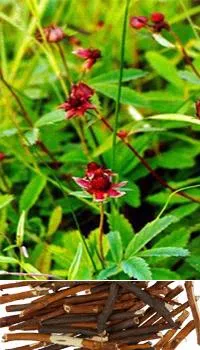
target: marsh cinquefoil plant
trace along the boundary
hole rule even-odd
[[[115,1],[108,0],[108,11],[97,9],[97,16],[90,16],[94,9],[92,3],[88,3],[88,23],[81,23],[73,13],[73,1],[70,9],[64,2],[52,13],[46,0],[40,5],[31,0],[27,2],[26,13],[16,21],[15,3],[4,8],[0,15],[6,26],[0,31],[1,59],[2,111],[0,138],[0,269],[11,273],[28,273],[37,278],[41,274],[73,279],[130,279],[158,279],[199,278],[199,212],[200,196],[197,166],[199,159],[199,79],[199,34],[190,15],[197,13],[197,7],[191,10],[175,4],[174,15],[166,0],[157,12],[157,2],[142,1],[136,13],[132,1],[126,0],[125,12],[120,10],[115,24],[112,20],[112,13],[116,14]],[[77,11],[85,11],[84,3],[80,0]],[[13,25],[16,31],[13,40]]]

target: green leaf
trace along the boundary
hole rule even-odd
[[[47,237],[49,237],[51,236],[55,233],[59,226],[62,220],[62,208],[61,206],[57,206],[53,211],[50,218],[48,226]]]
[[[186,227],[181,227],[172,231],[170,234],[166,235],[159,240],[154,246],[154,248],[167,247],[186,247],[189,239],[190,234],[190,230]]]
[[[11,264],[18,264],[19,263],[17,259],[11,257],[7,257],[3,256],[0,255],[0,263],[1,263],[5,264],[3,263],[8,264],[10,263]]]
[[[143,95],[127,87],[122,87],[121,90],[121,95],[120,102],[123,104],[132,105],[136,107],[143,107],[148,106],[148,102],[147,101]],[[106,96],[116,101],[117,101],[117,95],[118,89],[117,85],[98,83],[92,85],[95,89],[96,90]]]
[[[128,258],[134,255],[139,251],[150,241],[166,228],[175,221],[175,217],[171,216],[166,216],[160,219],[157,219],[147,224],[141,231],[137,233],[133,239],[132,239],[127,248],[125,253],[125,257]]]
[[[25,219],[26,212],[24,211],[22,211],[21,216],[20,216],[17,228],[16,239],[16,243],[18,247],[21,247],[23,244],[24,231]]]
[[[123,247],[126,247],[129,242],[130,242],[134,235],[134,231],[132,226],[128,220],[123,214],[119,214],[116,210],[113,210],[111,214],[108,217],[108,219],[110,231],[118,231],[120,234]]]
[[[187,258],[187,262],[196,270],[199,272],[200,272],[200,259],[199,255],[191,255],[191,256]]]
[[[4,194],[6,195],[0,195],[0,209],[1,209],[6,206],[13,200],[14,200],[14,196],[12,195]]]
[[[183,88],[183,83],[179,76],[177,71],[175,67],[171,61],[159,53],[153,51],[149,51],[146,53],[146,57],[148,61],[152,67],[158,74],[160,76],[167,81],[179,88]]]
[[[143,257],[160,256],[165,256],[169,257],[174,256],[187,256],[189,255],[189,251],[186,249],[175,247],[164,247],[160,248],[155,248],[148,250],[146,250],[140,253],[139,255]]]
[[[23,192],[20,199],[20,211],[26,210],[26,211],[30,209],[36,202],[37,201],[40,194],[44,188],[46,184],[46,180],[45,177],[38,175],[37,175],[33,177],[33,178],[30,182],[26,187]]]
[[[186,81],[188,81],[188,82],[196,85],[200,85],[200,79],[192,72],[184,70],[185,71],[179,71],[178,73],[180,77],[181,78]]]
[[[123,271],[129,275],[129,277],[144,280],[148,280],[152,279],[152,275],[148,264],[145,261],[145,260],[139,257],[133,257],[122,262],[122,267]]]
[[[170,215],[175,216],[176,216],[177,220],[178,221],[179,221],[183,218],[189,215],[190,215],[199,208],[199,204],[197,203],[190,203],[188,204],[182,205],[177,208],[174,209],[170,211]]]
[[[121,272],[121,267],[120,267],[115,264],[111,264],[110,266],[103,270],[99,273],[96,279],[99,280],[105,280],[109,278],[110,277],[114,276],[120,272]]]
[[[52,124],[63,121],[66,119],[65,116],[65,112],[62,110],[58,110],[51,112],[47,114],[46,114],[39,119],[38,120],[35,124],[36,127],[40,127]]]
[[[112,70],[112,71],[93,77],[90,79],[89,79],[88,83],[89,85],[99,83],[115,83],[117,84],[119,80],[119,74],[120,74],[119,70]],[[131,68],[129,69],[123,69],[123,77],[122,81],[125,82],[143,77],[147,75],[147,73],[140,69]]]
[[[141,203],[140,196],[140,190],[138,186],[134,183],[133,182],[129,182],[128,185],[128,189],[130,189],[130,191],[127,191],[126,195],[124,197],[124,201],[132,207],[137,208],[139,207]]]
[[[168,48],[175,48],[175,45],[174,44],[170,42],[159,33],[153,33],[152,35],[155,40],[161,45]]]
[[[68,271],[68,279],[71,280],[75,280],[76,278],[76,276],[80,267],[81,260],[83,251],[82,243],[79,243],[77,251],[72,262],[70,267]]]
[[[23,262],[20,264],[23,269],[24,270],[29,274],[38,274],[38,275],[41,274],[41,275],[42,276],[37,276],[37,279],[44,280],[44,275],[42,275],[41,272],[32,265],[29,263],[25,263]]]
[[[157,120],[161,120],[176,121],[187,123],[196,125],[200,125],[200,120],[191,116],[184,115],[180,114],[160,114],[162,115],[157,115],[148,117],[147,119]]]
[[[181,280],[180,275],[168,269],[162,268],[153,268],[151,269],[152,275],[152,279],[155,280]]]
[[[29,146],[33,145],[38,141],[39,137],[39,130],[38,128],[34,128],[31,130],[26,132],[24,136],[25,136],[26,140],[26,144]]]
[[[121,237],[119,232],[117,231],[112,231],[107,235],[111,251],[112,256],[114,261],[116,262],[120,262],[122,260],[123,254],[123,249]]]

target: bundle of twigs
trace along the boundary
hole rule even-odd
[[[194,295],[192,282],[185,282],[186,300],[183,304],[175,299],[185,289],[181,286],[172,287],[172,281],[160,281],[152,283],[146,282],[91,282],[43,281],[20,281],[0,285],[1,294],[0,299],[0,304],[6,304],[6,311],[13,314],[0,318],[0,327],[9,327],[9,331],[3,337],[4,342],[26,340],[34,341],[34,344],[11,348],[18,350],[27,350],[36,349],[55,350],[66,349],[71,346],[79,349],[106,350],[162,349],[169,350],[175,349],[188,335],[192,331],[196,328],[197,338],[197,343],[200,344],[200,319],[196,299]],[[9,287],[13,293],[5,293]],[[26,291],[19,291],[26,285]],[[186,321],[190,314],[192,316],[190,321]]]

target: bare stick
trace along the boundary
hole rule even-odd
[[[197,337],[197,342],[199,346],[200,344],[200,313],[196,299],[194,294],[193,283],[192,281],[186,281],[185,284],[186,291],[188,299],[189,304],[191,309],[194,320]]]

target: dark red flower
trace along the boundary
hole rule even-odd
[[[6,157],[6,155],[2,152],[0,152],[0,161],[3,161]]]
[[[135,29],[140,29],[146,26],[147,22],[148,22],[148,18],[144,16],[133,16],[132,18],[131,16],[130,23],[131,27],[133,27]]]
[[[52,24],[47,27],[43,28],[43,34],[47,42],[51,43],[55,43],[60,41],[64,39],[66,36],[67,35],[63,32],[62,28],[55,26],[57,25]],[[37,29],[35,36],[37,40],[42,42],[43,41],[43,37],[41,33]]]
[[[83,116],[87,110],[92,109],[96,109],[96,108],[90,101],[90,99],[94,93],[94,90],[85,84],[83,83],[73,84],[72,89],[70,95],[67,101],[66,100],[63,104],[59,106],[59,108],[63,109],[67,112],[66,114],[66,118],[69,119],[78,116]]]
[[[89,49],[79,48],[76,50],[72,52],[79,57],[84,59],[86,60],[83,66],[83,70],[86,71],[90,70],[95,63],[96,63],[97,59],[101,58],[101,51],[98,49]]]
[[[117,134],[120,138],[126,138],[128,135],[129,134],[128,131],[124,130],[120,130]]]
[[[71,35],[73,36],[69,36],[67,37],[69,42],[72,46],[80,46],[81,44],[80,38],[79,40],[76,36]]]
[[[88,177],[90,180],[94,175],[98,175],[105,174],[111,177],[114,175],[115,175],[112,171],[111,169],[107,169],[100,165],[95,162],[91,162],[89,163],[88,163],[85,174],[87,178]]]
[[[196,110],[196,115],[200,120],[200,100],[197,100],[195,104]]]
[[[86,171],[86,177],[82,178],[73,177],[73,180],[82,188],[92,195],[94,200],[97,201],[103,201],[107,199],[108,198],[115,198],[123,196],[126,193],[121,191],[120,192],[120,188],[124,186],[127,182],[126,181],[118,183],[113,183],[112,181],[112,177],[114,174],[110,169],[106,169],[94,162],[88,164]]]
[[[165,18],[165,17],[162,13],[156,12],[154,13],[152,13],[151,17],[151,21],[156,23],[159,22],[163,22]]]
[[[154,24],[152,26],[153,31],[158,33],[162,31],[162,29],[170,30],[169,29],[169,24],[165,21],[165,17],[164,14],[157,12],[156,12],[151,15],[151,20]]]

